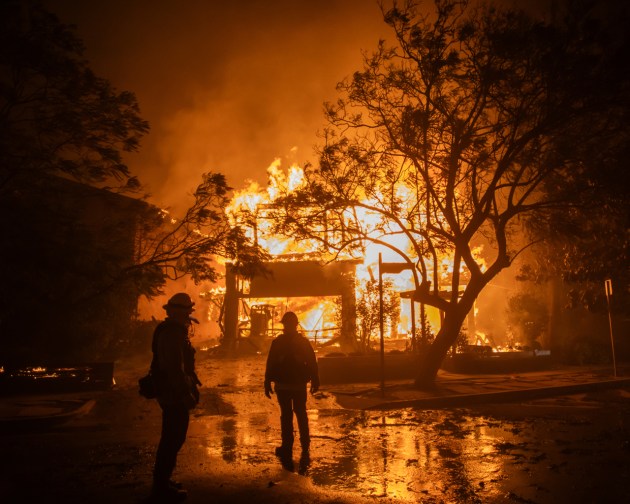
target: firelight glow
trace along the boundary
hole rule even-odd
[[[292,164],[286,172],[281,169],[281,159],[275,159],[268,169],[268,187],[263,189],[257,182],[251,181],[245,188],[236,192],[226,211],[232,225],[240,225],[246,232],[249,238],[255,241],[272,255],[277,261],[290,260],[296,257],[307,257],[325,261],[313,240],[296,240],[291,237],[283,237],[271,232],[272,224],[266,217],[268,210],[277,199],[303,187],[305,176],[303,168]],[[378,229],[383,217],[376,211],[370,208],[378,208],[378,194],[373,200],[365,199],[362,205],[344,210],[343,214],[348,220],[356,219],[371,238],[386,241],[392,248],[386,247],[369,242],[364,243],[364,254],[360,257],[353,257],[349,254],[339,255],[340,259],[361,259],[363,263],[356,266],[357,294],[367,289],[367,283],[371,277],[370,273],[378,270],[379,253],[384,261],[401,262],[401,257],[393,248],[408,254],[412,245],[403,233],[391,234],[384,237]],[[324,332],[327,328],[320,325],[316,328],[311,328],[311,320],[322,318],[319,314],[324,312],[324,301],[319,301],[302,312],[305,329]],[[406,291],[415,289],[414,277],[408,272],[397,275],[387,275],[396,291]],[[408,303],[401,303],[401,320],[396,333],[405,334],[409,332],[411,315]],[[399,183],[397,190],[400,199],[408,205],[412,205],[413,195],[411,188]],[[444,279],[452,274],[453,264],[451,259],[444,257],[441,263],[440,276]],[[427,306],[428,322],[434,327],[439,327],[439,312]],[[270,303],[272,300],[253,300],[252,302]]]

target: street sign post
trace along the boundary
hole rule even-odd
[[[615,347],[614,342],[612,321],[611,310],[611,306],[610,299],[613,293],[612,286],[612,280],[608,278],[605,282],[605,290],[607,302],[610,334],[612,353],[613,366],[614,372],[614,376],[617,377],[617,373],[615,351]]]
[[[382,262],[382,254],[379,253],[379,319],[380,341],[381,380],[381,392],[383,397],[385,394],[385,362],[384,339],[384,320],[383,297],[383,287],[382,276],[384,273],[397,274],[405,270],[412,269],[413,265],[410,263],[405,262],[401,263],[387,262]]]

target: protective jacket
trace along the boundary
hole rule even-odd
[[[194,350],[188,336],[188,327],[180,322],[167,318],[156,327],[152,341],[153,359],[151,368],[156,380],[157,398],[161,406],[171,406],[184,405],[191,409],[197,404],[199,397],[197,387],[200,383],[195,372]]]
[[[296,332],[284,332],[272,341],[266,364],[265,383],[275,382],[275,390],[299,390],[304,388],[309,381],[315,388],[319,388],[319,382],[318,365],[314,351],[308,339]]]

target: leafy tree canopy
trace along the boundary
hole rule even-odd
[[[148,132],[148,123],[140,117],[138,104],[133,93],[126,91],[118,92],[107,80],[94,75],[83,55],[84,47],[73,28],[62,23],[55,15],[44,10],[38,3],[8,0],[0,5],[0,190],[19,179],[12,187],[22,191],[30,185],[32,190],[40,191],[48,185],[38,183],[52,175],[64,175],[86,184],[99,186],[111,182],[122,182],[126,190],[138,189],[139,183],[123,160],[123,153],[137,150],[142,136]],[[191,274],[195,280],[216,279],[216,271],[212,258],[217,255],[234,260],[244,272],[259,252],[248,245],[239,229],[229,224],[224,214],[229,188],[222,174],[205,174],[194,194],[194,203],[184,214],[173,219],[155,207],[138,205],[134,219],[138,220],[138,232],[143,238],[136,263],[106,275],[108,285],[132,276],[148,295],[155,294],[166,279]]]
[[[88,348],[94,354],[116,345],[122,334],[128,334],[130,321],[140,295],[151,297],[160,293],[167,280],[188,274],[197,281],[218,279],[217,256],[233,261],[244,275],[256,270],[264,254],[245,237],[238,226],[231,225],[225,213],[230,188],[222,174],[205,174],[194,194],[194,202],[183,216],[172,216],[143,201],[112,193],[139,189],[140,184],[124,162],[123,154],[137,150],[141,138],[149,131],[148,123],[141,118],[134,93],[116,90],[109,81],[94,75],[83,55],[84,46],[71,27],[64,24],[34,1],[7,0],[0,3],[0,231],[8,244],[0,253],[0,271],[3,281],[0,291],[0,332],[7,337],[1,341],[4,355],[78,355]],[[40,314],[32,321],[32,312]]]
[[[141,138],[149,129],[148,123],[140,117],[138,104],[133,93],[125,91],[119,92],[107,80],[94,75],[83,56],[84,46],[72,28],[61,23],[55,15],[45,11],[38,3],[10,0],[0,3],[0,189],[18,175],[36,177],[42,173],[65,174],[79,181],[90,183],[101,183],[114,180],[132,190],[138,187],[138,181],[132,176],[122,158],[122,153],[137,150]]]
[[[594,83],[595,93],[602,93],[596,100],[608,99],[602,109],[583,118],[583,122],[574,121],[566,136],[555,145],[558,154],[575,161],[564,171],[556,172],[545,180],[543,190],[548,200],[566,202],[543,213],[534,213],[525,221],[530,239],[536,243],[521,273],[522,279],[544,281],[553,276],[562,278],[571,291],[570,306],[583,306],[591,310],[603,310],[606,306],[604,279],[612,279],[614,287],[613,306],[616,310],[628,312],[630,293],[630,270],[625,266],[630,259],[630,194],[627,189],[630,183],[630,173],[627,169],[627,160],[630,153],[630,132],[622,125],[630,122],[630,68],[625,61],[629,43],[627,28],[629,20],[627,3],[589,2],[592,12],[580,43],[584,53],[591,52],[590,64],[581,67],[581,74]],[[582,134],[592,129],[594,135]]]
[[[394,2],[392,9],[383,7],[384,17],[395,33],[395,46],[381,42],[373,53],[366,53],[363,68],[339,85],[340,100],[327,106],[329,128],[325,131],[319,166],[308,168],[302,189],[285,195],[278,208],[282,232],[318,240],[324,251],[359,255],[369,242],[391,249],[416,267],[416,301],[437,307],[445,314],[442,327],[425,357],[417,381],[420,385],[432,382],[447,351],[456,342],[462,323],[482,289],[533,242],[523,231],[523,222],[577,205],[576,199],[549,189],[548,184],[565,180],[583,181],[584,169],[593,150],[609,152],[625,123],[621,109],[627,97],[627,76],[618,70],[627,45],[611,38],[595,6],[574,2],[546,17],[489,4],[478,7],[460,0],[436,0],[434,12],[428,13],[414,1]]]

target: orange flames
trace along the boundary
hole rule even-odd
[[[292,165],[286,170],[281,169],[281,160],[277,159],[267,168],[268,182],[266,187],[250,180],[243,189],[235,191],[230,204],[225,211],[232,225],[239,225],[251,240],[256,242],[278,261],[305,257],[320,259],[315,242],[307,240],[296,240],[291,237],[281,236],[272,231],[273,223],[269,216],[272,208],[277,199],[302,188],[305,182],[305,172],[300,166]],[[248,299],[244,312],[256,304],[273,306],[277,319],[288,309],[298,313],[302,327],[312,339],[327,340],[338,334],[338,322],[335,317],[338,300],[334,298]],[[356,268],[357,298],[366,290],[368,281],[377,274],[379,254],[384,262],[402,262],[402,258],[392,250],[366,241],[362,261]],[[383,237],[378,228],[382,216],[361,206],[348,210],[348,215],[358,219],[372,238],[383,239],[397,249],[407,253],[413,248],[403,232]],[[390,333],[406,336],[411,334],[412,320],[410,301],[401,300],[400,317],[395,330]],[[414,290],[416,286],[411,272],[407,270],[397,274],[387,274],[386,278],[397,292]],[[445,254],[438,261],[437,278],[447,286],[453,273],[453,259]],[[410,209],[417,204],[415,191],[401,183],[395,188],[400,201]],[[426,305],[426,315],[433,332],[436,333],[440,325],[440,313],[435,309]],[[202,294],[212,301],[221,297],[225,289],[216,287],[211,291]],[[207,321],[217,320],[218,310],[215,302],[208,311]],[[472,252],[483,269],[482,246]],[[372,202],[367,197],[364,201],[366,207],[378,207],[378,194]],[[419,311],[416,306],[415,314],[417,331],[420,326]],[[172,219],[165,210],[162,215],[166,219]],[[464,265],[460,269],[465,282]],[[433,273],[428,270],[428,278],[432,279]]]
[[[239,225],[245,229],[250,239],[254,240],[279,260],[285,260],[282,256],[311,255],[317,253],[315,243],[307,240],[296,240],[271,233],[272,224],[266,217],[268,210],[278,197],[286,195],[303,186],[305,176],[302,167],[293,165],[286,172],[281,169],[281,162],[277,158],[267,170],[269,182],[266,188],[261,187],[257,182],[251,182],[243,189],[236,192],[227,210],[228,215],[233,225]],[[335,324],[330,315],[334,310],[334,302],[329,299],[317,299],[306,306],[301,301],[299,309],[295,308],[297,300],[285,300],[281,307],[281,312],[291,309],[299,313],[302,327],[311,334],[321,334],[323,340],[333,336]],[[357,296],[365,289],[367,282],[378,269],[378,258],[380,253],[384,262],[401,262],[401,257],[391,250],[367,242],[362,264],[357,265]],[[388,275],[396,291],[407,291],[415,288],[413,277],[409,270],[397,275]],[[375,230],[380,218],[375,212],[360,207],[351,209],[368,230]],[[408,302],[403,302],[397,332],[403,335],[409,334],[411,330],[411,310]],[[388,242],[402,251],[410,251],[410,244],[403,234],[386,237]],[[445,257],[441,263],[440,277],[445,278],[452,274],[453,261]],[[410,189],[401,185],[398,189],[401,200],[413,205],[413,195]],[[427,307],[428,322],[434,327],[438,327],[440,318],[437,311]],[[278,300],[251,300],[255,303],[278,304]]]

